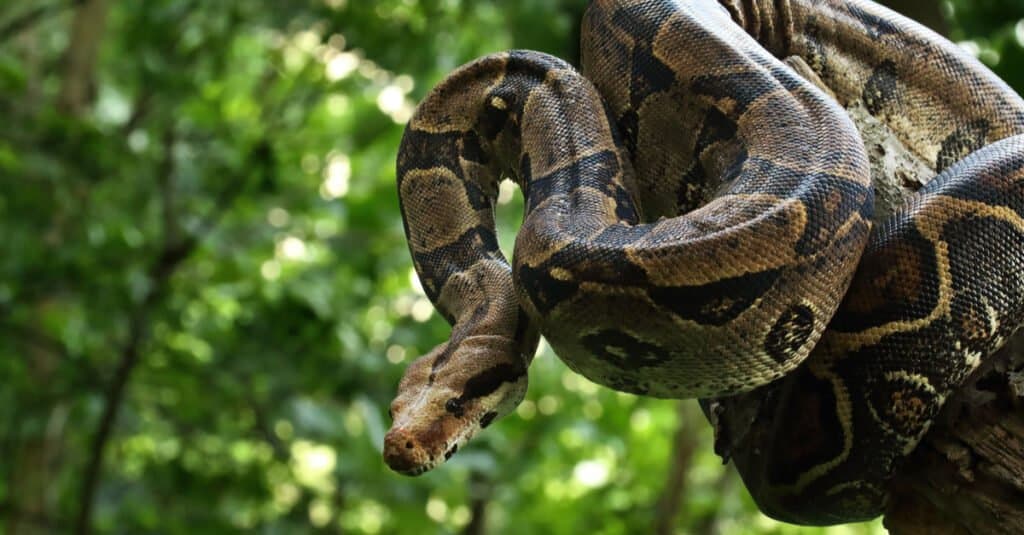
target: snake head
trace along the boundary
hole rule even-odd
[[[493,420],[510,412],[523,400],[527,385],[527,363],[513,340],[501,336],[481,335],[466,337],[456,342],[446,342],[415,361],[408,367],[398,387],[398,393],[390,408],[393,423],[384,440],[384,460],[394,471],[407,475],[419,475],[437,466],[449,458],[481,429],[488,426]]]

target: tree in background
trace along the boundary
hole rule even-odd
[[[693,404],[639,398],[603,389],[570,372],[547,350],[533,364],[528,400],[443,469],[414,480],[394,476],[379,459],[387,408],[404,365],[445,337],[448,330],[414,282],[397,206],[392,159],[415,102],[449,70],[475,57],[504,48],[533,48],[573,60],[576,28],[586,0],[491,2],[463,0],[335,0],[220,2],[165,0],[138,2],[40,0],[0,5],[0,189],[0,479],[0,531],[7,533],[226,533],[263,529],[273,533],[576,532],[821,533],[776,523],[759,514],[734,475],[712,454],[711,433]],[[956,1],[945,5],[956,38],[964,41],[1018,88],[1024,9],[1010,2]],[[510,188],[501,195],[502,243],[509,247],[522,200]],[[879,532],[877,523],[849,528],[858,533]]]

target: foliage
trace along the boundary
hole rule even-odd
[[[759,514],[734,474],[712,453],[710,430],[693,404],[639,398],[602,389],[571,373],[546,349],[533,364],[528,400],[444,467],[416,480],[391,474],[379,458],[388,405],[404,366],[449,334],[414,281],[398,211],[392,163],[403,125],[416,101],[450,69],[481,54],[513,47],[537,49],[574,59],[574,34],[585,0],[499,2],[460,0],[335,0],[216,2],[173,0],[109,3],[105,28],[89,38],[68,31],[81,4],[54,0],[0,6],[0,112],[7,122],[0,139],[0,372],[0,526],[6,533],[68,532],[91,505],[94,530],[105,533],[353,532],[358,533],[449,533],[482,521],[493,533],[632,533],[652,530],[676,441],[692,448],[676,531],[720,533],[876,533],[879,524],[822,530],[784,526]],[[971,38],[998,54],[1000,73],[1018,84],[1023,12],[1006,17],[1009,2],[952,2],[959,38]],[[83,109],[59,104],[70,78],[67,55],[92,37],[100,43],[88,104]],[[509,190],[502,195],[503,244],[509,244],[522,201]]]

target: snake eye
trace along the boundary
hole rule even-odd
[[[450,398],[445,404],[445,408],[447,412],[451,413],[457,417],[461,417],[463,415],[464,409],[462,400],[458,398]]]

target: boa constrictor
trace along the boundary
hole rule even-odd
[[[393,424],[385,439],[384,456],[390,468],[414,476],[442,463],[477,432],[521,402],[540,333],[571,370],[617,390],[666,398],[761,396],[765,403],[741,449],[731,452],[750,491],[766,513],[793,522],[826,524],[875,517],[882,511],[893,471],[924,434],[950,392],[1024,320],[1024,135],[1024,102],[998,78],[959,48],[906,18],[865,0],[594,0],[584,17],[581,74],[559,59],[528,50],[489,55],[457,69],[426,96],[407,127],[397,158],[398,189],[409,245],[424,291],[453,327],[450,339],[408,366],[391,409]],[[877,217],[864,144],[843,106],[862,106],[937,174],[904,207]],[[498,184],[509,176],[524,190],[526,208],[511,267],[499,250],[492,218]],[[779,58],[798,57],[813,70],[813,84]],[[709,412],[723,405],[704,399]]]

